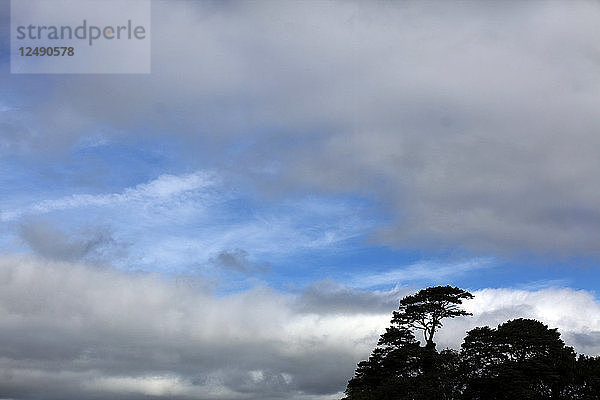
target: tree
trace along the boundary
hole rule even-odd
[[[600,356],[596,357],[589,357],[584,355],[580,355],[577,360],[575,366],[575,371],[573,384],[569,388],[568,393],[571,399],[584,400],[596,400],[600,399]]]
[[[347,400],[364,400],[441,399],[454,399],[457,388],[455,376],[457,372],[455,367],[459,362],[458,352],[447,350],[437,354],[433,340],[435,333],[442,325],[442,319],[470,314],[459,308],[463,299],[473,298],[471,294],[461,289],[448,286],[440,286],[425,289],[404,298],[400,302],[399,310],[394,312],[390,327],[381,336],[377,346],[368,360],[359,363],[354,377],[349,382],[346,390]],[[421,346],[414,336],[414,330],[423,330],[426,346]]]
[[[435,286],[421,290],[415,294],[406,297],[401,300],[399,310],[394,312],[392,323],[422,331],[428,348],[435,348],[434,336],[437,330],[442,327],[442,319],[473,315],[459,308],[463,300],[473,298],[472,294],[456,287],[446,286]]]
[[[575,353],[572,348],[565,346],[557,330],[553,329],[536,320],[519,318],[500,325],[495,330],[488,327],[476,328],[468,332],[462,345],[461,356],[466,385],[463,395],[464,399],[563,399],[571,399],[570,390],[574,375]]]
[[[346,391],[346,400],[404,399],[414,390],[414,378],[422,373],[422,348],[410,330],[400,327],[392,326],[382,335],[376,347],[367,361],[362,361],[358,364],[354,378],[349,381]]]
[[[460,308],[462,301],[473,297],[470,293],[454,287],[444,286],[424,289],[401,300],[399,310],[394,312],[391,325],[380,337],[379,341],[368,360],[359,363],[355,375],[348,383],[345,400],[513,400],[600,400],[600,357],[579,356],[561,340],[559,332],[536,320],[520,318],[508,321],[493,329],[487,326],[475,328],[468,332],[459,352],[447,349],[439,352],[435,349],[434,337],[445,319],[469,314]],[[422,331],[426,346],[421,345],[414,335],[415,331]]]

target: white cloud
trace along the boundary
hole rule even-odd
[[[147,203],[165,201],[170,198],[190,192],[209,188],[216,184],[215,175],[208,172],[201,171],[179,176],[167,174],[162,175],[149,183],[141,184],[118,193],[96,195],[86,194],[77,194],[53,200],[45,200],[21,209],[4,211],[0,216],[0,220],[7,221],[15,220],[24,215],[34,215],[43,214],[55,211],[60,211],[88,207],[116,206],[123,203]]]
[[[365,273],[355,277],[351,280],[350,285],[354,287],[368,288],[377,286],[388,285],[402,285],[413,281],[442,282],[447,280],[451,277],[455,277],[478,270],[490,268],[494,266],[492,258],[477,258],[465,261],[440,263],[434,262],[421,262],[404,267],[393,269],[380,273]]]
[[[486,289],[473,291],[474,299],[465,302],[463,307],[474,315],[472,317],[462,318],[449,321],[439,335],[439,343],[444,346],[458,347],[466,331],[476,326],[488,325],[494,327],[507,320],[522,317],[540,320],[551,328],[558,328],[567,345],[574,346],[576,351],[594,355],[600,354],[600,304],[594,294],[584,290],[577,290],[569,288],[548,288],[539,290],[499,289]]]

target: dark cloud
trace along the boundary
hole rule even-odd
[[[271,268],[268,263],[262,264],[253,262],[249,257],[248,252],[242,249],[234,249],[232,250],[223,250],[209,260],[209,262],[218,267],[223,269],[245,274],[248,274],[256,272],[264,272]]]
[[[100,227],[83,229],[76,234],[67,234],[49,222],[38,220],[30,220],[21,224],[19,233],[21,238],[35,253],[48,258],[56,260],[73,261],[85,260],[92,261],[102,261],[109,257],[117,256],[124,251],[126,246],[117,242],[113,237],[109,229]]]
[[[313,284],[301,292],[298,298],[297,305],[300,311],[322,314],[348,314],[365,313],[369,314],[376,313],[387,313],[391,315],[392,311],[398,308],[399,300],[410,291],[406,288],[400,289],[395,289],[385,292],[380,292],[360,290],[347,287],[328,281],[324,281]]]
[[[330,318],[326,315],[298,312],[293,305],[293,297],[265,289],[257,289],[218,298],[201,289],[184,287],[152,275],[132,274],[71,264],[16,257],[1,257],[0,262],[0,308],[4,316],[0,319],[0,396],[17,399],[92,399],[101,398],[132,399],[157,397],[181,399],[244,399],[329,398],[343,388],[358,359],[367,353],[376,340],[377,315],[344,317],[344,321],[356,327],[351,332],[341,328],[339,318]]]

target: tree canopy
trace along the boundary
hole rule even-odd
[[[474,328],[468,332],[459,352],[448,349],[438,352],[435,347],[434,335],[443,325],[443,319],[471,315],[460,307],[462,301],[473,297],[469,292],[451,286],[440,286],[424,289],[401,300],[399,309],[394,312],[391,324],[381,336],[369,359],[358,364],[355,375],[348,383],[345,400],[412,400],[429,399],[452,400],[502,400],[506,399],[541,400],[600,400],[600,357],[579,356],[561,340],[559,332],[536,320],[520,318],[508,321],[493,328],[486,326]],[[424,346],[415,338],[415,331],[422,331]]]
[[[442,319],[471,315],[460,308],[462,301],[473,297],[470,293],[457,287],[445,286],[436,286],[421,290],[415,294],[403,298],[400,302],[399,310],[394,312],[392,322],[392,324],[403,326],[422,331],[426,342],[429,347],[434,347],[433,338],[438,328],[442,327]]]

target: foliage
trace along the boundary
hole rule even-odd
[[[496,328],[478,327],[468,332],[459,352],[447,349],[440,352],[435,349],[434,334],[443,326],[442,319],[471,315],[460,308],[463,300],[472,298],[471,294],[461,289],[448,286],[439,286],[425,289],[400,301],[399,310],[395,311],[389,328],[381,336],[377,345],[368,360],[359,363],[355,375],[348,383],[345,400],[419,400],[423,399],[456,400],[502,400],[506,399],[539,400],[600,400],[600,357],[577,356],[574,350],[564,344],[557,329],[551,329],[539,321],[521,318],[505,322]],[[415,337],[415,331],[422,331],[425,343],[423,347]]]
[[[438,353],[435,349],[434,336],[437,329],[442,326],[442,319],[470,315],[458,307],[464,299],[472,298],[471,294],[461,289],[448,286],[426,288],[401,300],[399,310],[394,312],[390,327],[381,335],[378,345],[369,359],[358,364],[355,377],[349,381],[346,392],[348,400],[368,400],[433,399],[453,399],[458,389],[455,384],[457,371],[453,367],[458,365],[459,357],[458,353],[448,350]],[[427,344],[424,348],[414,337],[413,330],[422,330]]]
[[[573,379],[575,360],[575,353],[572,348],[565,346],[556,329],[550,329],[539,321],[521,318],[499,325],[496,330],[488,327],[476,328],[468,332],[463,344],[461,353],[462,365],[466,382],[463,398],[468,399],[568,399],[569,384]]]
[[[415,294],[403,298],[400,302],[399,310],[394,312],[393,316],[392,323],[422,331],[426,342],[429,347],[434,345],[433,339],[436,332],[442,325],[442,319],[471,315],[459,307],[464,299],[471,299],[473,296],[468,292],[457,287],[445,286],[436,286],[421,290]]]

